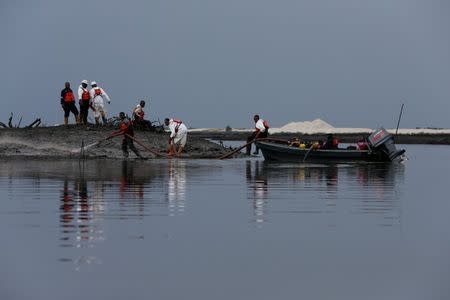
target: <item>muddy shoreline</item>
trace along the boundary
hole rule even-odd
[[[80,151],[82,144],[89,145],[107,137],[117,130],[113,127],[78,126],[72,125],[49,127],[0,129],[0,159],[14,159],[33,158],[51,160],[84,158],[89,159],[123,159],[121,148],[122,137],[115,137],[85,151],[82,158]],[[186,146],[186,152],[180,158],[193,159],[215,159],[233,150],[209,141],[214,140],[245,141],[250,132],[222,132],[202,131],[189,133],[188,142]],[[167,158],[166,153],[169,133],[156,133],[145,131],[136,131],[135,137],[148,147],[162,155],[158,157],[145,150],[141,145],[135,144],[145,158]],[[395,139],[397,144],[425,144],[450,145],[450,134],[399,134]],[[325,140],[326,134],[306,134],[278,133],[270,136],[274,138],[289,139],[295,137],[305,141]],[[334,134],[343,143],[353,143],[364,136],[364,134]],[[130,159],[137,158],[130,150]],[[243,156],[241,153],[236,156]]]
[[[78,126],[73,125],[69,126],[41,127],[37,128],[24,128],[0,129],[0,158],[5,159],[13,159],[34,158],[50,160],[65,159],[77,159],[82,158],[80,151],[82,145],[89,145],[110,136],[117,129],[112,127]],[[217,158],[224,154],[228,153],[230,149],[221,146],[202,137],[189,135],[186,147],[186,153],[182,154],[181,158],[193,159],[210,159]],[[142,155],[146,158],[166,158],[167,146],[169,137],[169,133],[155,133],[147,131],[135,131],[135,137],[146,146],[159,153],[162,153],[160,157],[155,156],[136,143],[134,144],[140,151]],[[123,159],[123,154],[121,149],[122,137],[120,136],[101,143],[84,151],[84,158],[89,159]],[[130,151],[130,160],[137,157]]]

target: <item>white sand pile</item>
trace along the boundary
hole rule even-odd
[[[320,119],[316,119],[312,121],[292,122],[287,124],[279,128],[271,128],[270,131],[272,133],[282,133],[280,132],[289,133],[303,133],[307,134],[326,133],[367,133],[373,130],[366,128],[336,128],[324,121]]]
[[[320,119],[316,119],[312,121],[295,122],[291,122],[279,128],[273,128],[269,131],[274,133],[279,132],[295,133],[298,132],[329,132],[329,131],[334,129],[335,128],[326,122]]]

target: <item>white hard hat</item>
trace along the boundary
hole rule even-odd
[[[91,87],[92,85],[96,85],[98,84],[94,81],[91,82]]]
[[[82,80],[81,84],[82,83],[87,85],[88,83],[88,81],[86,80]]]

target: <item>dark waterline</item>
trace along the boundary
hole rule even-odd
[[[446,146],[405,146],[410,160],[403,164],[268,164],[258,159],[221,161],[211,160],[112,161],[108,160],[88,161],[81,165],[78,161],[0,161],[0,233],[2,237],[2,257],[0,261],[0,299],[300,299],[449,299],[450,292],[447,284],[450,278],[450,238],[448,234],[450,205],[446,195],[449,184],[450,148]]]

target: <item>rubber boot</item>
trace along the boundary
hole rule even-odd
[[[171,156],[175,155],[176,153],[175,145],[174,144],[170,144],[169,147],[169,151],[168,155]]]
[[[68,120],[69,118],[68,117],[64,117],[64,125],[68,125]]]
[[[249,156],[251,155],[251,145],[248,145],[246,148],[246,155]]]
[[[95,123],[98,127],[99,123],[99,117],[96,117],[95,119]]]
[[[133,148],[133,151],[138,158],[142,159],[143,157],[140,153],[138,149],[137,151],[136,147],[134,150]]]
[[[102,116],[102,120],[104,125],[108,124],[107,123],[107,118],[104,116]]]
[[[178,150],[178,155],[179,155],[183,152],[184,148],[183,146],[180,146]]]

